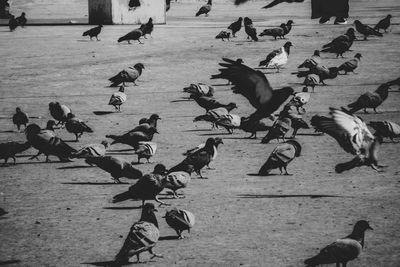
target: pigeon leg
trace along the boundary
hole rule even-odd
[[[78,135],[79,134],[75,133],[76,138],[75,142],[78,142]]]
[[[29,160],[35,159],[36,157],[37,161],[38,159],[39,161],[38,156],[42,154],[43,153],[39,151],[37,155],[36,153],[36,155],[29,158]]]
[[[364,113],[368,114],[369,112],[368,113],[365,107],[364,109]]]
[[[143,35],[144,39],[147,39],[146,35]]]
[[[143,44],[140,40],[139,38],[138,40],[139,44]]]
[[[140,253],[139,253],[135,256],[137,256],[137,261],[134,263],[144,263],[140,261]]]
[[[51,162],[50,158],[49,160],[49,155],[46,155],[46,161],[44,162],[48,163],[46,162]]]
[[[174,198],[179,198],[177,199],[181,198],[185,198],[184,197],[183,195],[182,197],[177,194],[176,191],[173,191],[173,194]]]
[[[131,44],[130,41],[131,40],[128,40],[128,44]]]
[[[290,176],[293,174],[289,174],[287,170],[287,166],[285,166],[283,167],[285,171],[284,175]]]
[[[158,196],[155,196],[154,200],[159,203],[161,204],[158,206],[166,205],[164,206],[169,206],[172,204],[168,204],[158,199]]]
[[[96,35],[96,40],[99,41],[100,41],[97,36]]]
[[[373,110],[376,112],[374,113],[378,113],[376,109],[377,108],[373,108]]]
[[[148,250],[149,252],[152,256],[151,258],[157,257],[162,258],[163,258],[163,255],[154,253],[152,250],[152,248],[151,248]]]
[[[178,235],[178,239],[183,239],[186,238],[182,235],[182,231],[180,230],[176,230],[176,231]]]
[[[15,156],[11,157],[13,158],[14,164],[15,166],[16,164],[16,160]],[[392,138],[392,140],[393,140],[393,139]],[[6,160],[7,162],[7,159]]]

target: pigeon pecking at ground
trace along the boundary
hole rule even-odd
[[[139,146],[139,142],[144,141],[152,141],[153,137],[155,133],[158,133],[157,129],[153,127],[151,127],[147,130],[143,131],[139,131],[129,132],[122,135],[106,135],[106,138],[110,138],[114,140],[111,144],[111,145],[119,143],[128,145],[132,147],[132,148],[136,150]]]
[[[207,4],[203,5],[198,11],[195,16],[199,16],[203,14],[205,14],[205,16],[208,16],[208,13],[211,11],[212,7],[212,0],[208,0]]]
[[[182,197],[178,195],[176,191],[183,188],[186,188],[188,184],[191,180],[191,175],[194,170],[193,164],[192,166],[188,164],[183,166],[182,167],[180,171],[175,171],[169,172],[166,178],[166,182],[165,187],[167,189],[173,190],[172,191],[174,198],[182,198]]]
[[[109,145],[107,141],[105,140],[98,144],[90,144],[86,145],[80,149],[75,153],[74,152],[71,156],[71,158],[79,158],[98,157],[105,156],[106,152],[107,149]]]
[[[338,239],[334,242],[320,250],[319,254],[315,256],[304,261],[306,267],[315,267],[321,265],[336,263],[336,266],[339,267],[341,263],[343,267],[346,267],[347,263],[352,260],[356,259],[360,254],[364,246],[365,232],[367,230],[373,230],[373,229],[366,220],[359,220],[355,225],[351,234],[343,238]]]
[[[81,137],[84,132],[92,133],[93,131],[86,123],[79,119],[75,117],[75,115],[71,113],[70,112],[67,116],[67,120],[65,124],[65,127],[67,131],[74,134],[76,138],[75,142],[76,141]]]
[[[137,154],[138,158],[138,163],[140,163],[140,159],[145,158],[149,164],[149,159],[154,156],[157,150],[157,143],[153,142],[147,142],[141,141],[143,142],[139,142],[138,145],[137,149],[135,150],[135,154]]]
[[[84,32],[82,36],[89,36],[91,41],[93,37],[96,37],[96,40],[99,41],[98,36],[101,32],[101,28],[102,30],[103,24],[102,26],[101,24],[96,27],[90,29]]]
[[[230,32],[224,31],[222,31],[214,38],[218,39],[222,39],[220,40],[225,41],[224,39],[227,39],[229,41],[230,36]]]
[[[108,103],[108,105],[110,105],[114,106],[115,110],[118,112],[122,111],[121,110],[121,105],[125,103],[127,99],[127,97],[125,93],[125,88],[124,86],[120,86],[119,91],[112,94]]]
[[[71,114],[71,109],[65,105],[62,105],[58,102],[50,102],[49,105],[49,110],[52,117],[57,121],[57,125],[60,125],[58,124],[64,125],[67,120],[67,117],[70,112]]]
[[[174,208],[174,209],[167,211],[164,217],[168,225],[175,230],[178,236],[178,239],[183,239],[184,237],[182,233],[182,232],[186,230],[190,233],[190,229],[194,226],[195,222],[195,218],[194,214],[186,210]]]

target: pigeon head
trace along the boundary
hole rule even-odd
[[[303,87],[302,92],[308,92],[308,90],[309,92],[308,87]]]
[[[290,20],[285,24],[290,25],[294,24],[295,23],[291,20]]]
[[[167,174],[168,171],[167,170],[165,166],[166,165],[161,164],[157,164],[154,168],[153,173],[156,174],[164,175]]]
[[[122,84],[119,89],[119,92],[124,92],[125,90],[125,88]]]
[[[313,55],[316,56],[320,56],[320,51],[319,50],[315,50]]]
[[[368,224],[370,223],[364,220],[360,220],[358,221],[357,222],[354,227],[353,232],[365,232],[367,230],[373,230],[373,228]]]
[[[388,94],[389,87],[390,87],[388,83],[383,83],[385,84],[380,85],[377,90],[375,90],[376,93],[380,95],[383,100],[385,100],[387,98]]]
[[[142,211],[140,221],[144,221],[152,223],[158,228],[158,223],[155,215],[154,212],[158,211],[152,203],[147,203],[142,207]]]
[[[41,128],[36,124],[31,124],[27,126],[25,130],[25,133],[28,138],[33,135],[34,135],[38,134],[41,130]]]
[[[218,137],[216,137],[215,140],[215,146],[218,146],[220,144],[224,144],[222,138]]]
[[[244,19],[244,25],[248,25],[252,24],[252,20],[250,18],[246,17]]]
[[[153,21],[154,20],[150,17],[148,21],[148,23],[152,23]]]
[[[349,28],[346,33],[346,35],[350,37],[355,38],[355,32],[354,28]]]
[[[296,151],[295,154],[296,157],[299,157],[301,154],[302,147],[301,146],[296,140],[289,140],[285,142],[294,146],[293,147],[295,148]]]
[[[17,107],[16,110],[17,113],[20,113],[21,112],[21,108],[19,107]]]
[[[390,15],[387,15],[387,18],[390,18],[388,19],[392,18],[392,15],[388,14]]]
[[[359,21],[359,20],[355,20],[354,23],[354,25],[359,26],[363,24]]]
[[[109,142],[106,140],[104,140],[100,143],[106,148],[109,146]]]
[[[67,119],[71,119],[75,117],[76,116],[72,113],[68,113],[67,115]]]
[[[236,103],[230,102],[232,103],[227,104],[226,107],[226,108],[229,112],[234,109],[238,107],[237,106]]]
[[[205,144],[205,147],[209,148],[213,148],[215,144],[215,139],[213,138],[208,138]]]
[[[134,68],[137,69],[145,69],[144,65],[142,63],[138,63],[134,65]]]
[[[243,18],[241,17],[239,17],[238,21],[242,22]]]
[[[293,45],[290,41],[288,43],[287,41],[284,45],[285,49],[287,47],[292,47]]]
[[[358,53],[353,57],[360,59],[362,56],[360,53]]]
[[[54,120],[48,120],[46,125],[46,129],[49,130],[55,131],[54,130],[54,128],[56,124]]]
[[[236,61],[237,64],[242,64],[244,62],[242,58],[238,58]]]
[[[212,4],[212,0],[208,0],[209,1],[207,2],[210,6]]]
[[[158,114],[152,114],[149,119],[150,120],[154,121],[161,120],[161,119]]]

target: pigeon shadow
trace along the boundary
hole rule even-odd
[[[211,129],[193,129],[189,130],[185,130],[181,132],[200,132],[205,131],[203,132],[207,131],[211,131]]]
[[[118,263],[120,264],[115,263],[115,261],[104,261],[102,262],[87,262],[81,263],[81,264],[97,266],[110,267],[116,267],[121,266],[134,264],[129,262],[124,264]]]
[[[0,131],[0,133],[12,133],[15,131],[11,130],[7,130],[3,131]]]
[[[134,149],[118,149],[114,150],[109,150],[106,152],[121,152],[134,151]]]
[[[192,102],[192,100],[190,99],[178,99],[176,100],[169,101],[172,103],[183,102]]]
[[[18,260],[9,260],[7,261],[0,261],[0,266],[19,263],[22,261]]]
[[[142,206],[137,206],[139,207],[103,207],[103,209],[110,210],[131,210],[142,209]]]
[[[273,174],[263,175],[256,173],[248,173],[247,176],[251,176],[255,177],[253,176],[259,177],[274,176],[282,176],[284,175],[277,174]]]
[[[123,182],[119,183],[109,182],[64,182],[66,183],[62,183],[60,184],[71,185],[115,185],[128,184],[130,183]]]
[[[41,164],[50,164],[63,163],[67,163],[69,162],[55,161],[48,161],[50,162],[42,161],[38,161],[36,162],[32,161],[30,162],[17,162],[16,165],[26,165]]]
[[[239,193],[238,198],[336,198],[341,197],[350,198],[347,196],[332,195],[316,194],[303,194],[285,195],[287,194],[279,195],[268,195],[250,194],[240,194]]]
[[[116,113],[113,111],[94,111],[92,112],[96,115],[104,115]]]
[[[116,152],[118,153],[105,153],[108,155],[130,155],[131,156],[135,154],[133,153],[120,153]]]
[[[203,134],[199,134],[199,136],[209,136],[222,135],[226,135],[230,136],[233,135],[227,132],[225,133],[215,133]]]
[[[175,235],[176,236],[163,236],[159,238],[160,241],[167,240],[178,240],[179,238],[179,237]]]
[[[94,168],[97,166],[82,165],[78,165],[74,166],[68,166],[56,168],[61,170],[68,169],[83,169],[90,168]]]

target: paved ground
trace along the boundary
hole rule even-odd
[[[365,167],[338,175],[334,171],[335,164],[351,159],[329,136],[313,136],[313,130],[302,131],[298,138],[304,149],[303,155],[288,167],[293,176],[254,177],[247,174],[256,173],[277,143],[262,145],[259,140],[242,139],[248,134],[238,131],[229,136],[222,130],[211,131],[208,124],[193,124],[192,119],[203,112],[194,102],[171,102],[183,96],[182,88],[192,82],[203,82],[215,85],[217,99],[224,102],[235,101],[239,107],[234,113],[245,117],[254,110],[242,96],[232,94],[224,81],[208,80],[217,70],[220,57],[243,58],[245,64],[254,67],[272,50],[282,46],[286,40],[275,41],[265,38],[256,43],[246,41],[243,30],[232,42],[215,41],[214,36],[239,16],[250,16],[258,30],[293,18],[296,25],[287,37],[294,45],[287,67],[278,74],[266,74],[275,89],[289,85],[300,91],[302,81],[290,74],[301,61],[334,37],[344,32],[350,26],[320,25],[310,19],[309,3],[282,6],[269,11],[259,9],[263,2],[253,2],[238,8],[223,1],[216,3],[209,18],[192,16],[203,2],[174,3],[168,15],[168,25],[156,26],[153,36],[140,45],[117,44],[118,37],[129,31],[133,26],[105,26],[99,42],[86,40],[80,36],[87,26],[27,27],[11,33],[4,27],[0,27],[0,141],[25,141],[24,133],[17,133],[10,120],[16,106],[20,106],[35,118],[30,120],[43,126],[50,117],[47,108],[49,102],[58,101],[70,106],[76,114],[94,128],[94,134],[85,134],[79,143],[71,142],[73,148],[103,140],[106,134],[121,133],[134,127],[140,118],[156,112],[163,118],[154,140],[160,145],[154,160],[170,167],[182,160],[182,152],[204,141],[210,136],[222,136],[225,142],[212,169],[204,171],[209,180],[194,179],[184,191],[186,199],[165,199],[169,204],[192,211],[196,216],[196,224],[188,239],[178,240],[169,238],[175,234],[162,219],[166,209],[161,207],[158,216],[162,239],[154,249],[165,258],[152,260],[146,266],[302,266],[302,261],[330,242],[350,232],[354,223],[360,219],[370,220],[374,230],[366,233],[366,246],[360,258],[352,262],[349,266],[399,266],[400,258],[399,225],[400,185],[398,153],[400,144],[383,143],[380,154],[381,164],[388,166],[382,174]],[[33,161],[27,159],[37,151],[30,149],[19,158],[16,166],[0,167],[0,206],[9,212],[0,222],[0,264],[14,262],[13,266],[79,266],[84,263],[110,261],[119,249],[132,223],[140,217],[139,202],[116,204],[108,203],[113,195],[126,189],[128,184],[114,185],[107,173],[95,168],[87,168],[81,159],[68,163]],[[317,87],[307,108],[306,120],[317,114],[327,114],[329,106],[338,107],[350,103],[362,93],[376,89],[380,84],[399,76],[399,26],[395,25],[385,37],[355,42],[352,52],[345,54],[349,58],[359,51],[364,56],[357,75],[347,75],[328,82],[329,86]],[[146,68],[137,86],[127,87],[128,101],[122,108],[123,112],[102,116],[93,115],[93,111],[113,111],[107,104],[114,89],[107,88],[107,79],[122,68],[141,61]],[[351,1],[351,23],[355,18],[373,24],[390,12],[398,22],[400,7],[396,1],[359,1]],[[359,114],[365,120],[391,120],[399,123],[399,91],[395,87],[377,114]],[[133,160],[137,158],[122,145],[111,146],[110,154]],[[345,60],[323,55],[324,64],[328,66],[338,65]],[[62,129],[56,133],[65,140],[73,140],[74,136]],[[331,195],[336,197],[316,198],[293,196],[313,194]],[[137,166],[145,172],[152,170],[155,163]],[[84,14],[80,5],[73,14]]]

